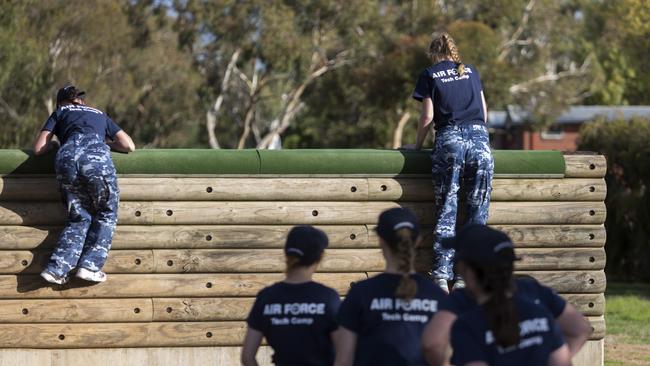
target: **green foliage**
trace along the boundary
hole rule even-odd
[[[413,142],[420,105],[409,97],[419,72],[430,64],[426,52],[431,32],[446,29],[456,39],[463,61],[472,64],[481,74],[489,109],[503,109],[512,103],[533,114],[539,127],[551,120],[569,106],[587,99],[589,103],[650,103],[650,74],[642,72],[638,65],[650,55],[650,23],[646,0],[599,1],[579,0],[469,0],[465,1],[327,0],[181,0],[167,1],[145,0],[69,0],[64,7],[57,1],[0,1],[0,117],[3,122],[1,147],[27,147],[53,107],[54,92],[68,81],[88,90],[88,103],[104,110],[133,135],[138,145],[156,147],[208,146],[207,115],[216,116],[214,131],[222,147],[256,147],[275,132],[282,136],[285,147],[391,147],[398,122],[406,120],[402,142]],[[232,55],[238,55],[227,80],[226,73]],[[218,99],[223,102],[217,113],[213,113]]]
[[[606,225],[607,229],[607,273],[616,277],[639,279],[650,281],[650,211],[650,147],[650,120],[635,119],[630,121],[620,121],[610,122],[600,121],[585,124],[581,131],[579,149],[584,150],[597,151],[607,156],[608,170],[606,178],[608,189],[606,201],[607,209]]]

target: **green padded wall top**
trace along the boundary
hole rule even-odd
[[[293,174],[298,175],[347,174],[370,175],[430,174],[431,165],[428,151],[373,150],[369,149],[309,149],[287,150],[221,150],[199,149],[153,149],[139,150],[130,154],[113,153],[113,159],[119,174]],[[495,162],[495,174],[505,176],[510,175],[563,176],[565,171],[564,159],[561,153],[556,151],[537,151],[495,150],[494,154]],[[54,153],[39,157],[32,156],[30,151],[20,150],[0,150],[0,174],[51,174],[55,171],[53,167]]]

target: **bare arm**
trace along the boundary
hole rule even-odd
[[[481,93],[482,104],[485,120],[486,126],[488,123],[487,105],[483,90]]]
[[[572,364],[571,359],[571,355],[568,346],[565,344],[550,354],[548,361],[548,366],[571,366]]]
[[[51,131],[41,131],[37,137],[33,147],[34,155],[41,155],[58,146],[58,142],[53,140],[52,139],[54,135]]]
[[[425,358],[430,365],[436,366],[445,365],[449,357],[449,348],[451,327],[457,316],[451,312],[444,310],[437,312],[424,329],[422,337],[422,346]]]
[[[575,356],[577,352],[581,349],[584,344],[588,339],[592,331],[588,320],[572,305],[567,303],[563,311],[556,320],[565,338],[571,357]]]
[[[263,334],[259,331],[248,327],[245,337],[241,355],[241,364],[244,366],[258,366],[256,359],[256,355],[259,348],[263,338]]]
[[[125,132],[121,130],[115,136],[112,142],[107,143],[111,149],[115,151],[127,153],[135,151],[135,146],[133,141],[129,135]]]
[[[419,122],[418,127],[415,148],[415,150],[420,150],[424,143],[428,134],[434,115],[432,99],[430,98],[424,98],[422,101],[422,108]]]
[[[352,366],[354,361],[357,339],[357,334],[344,327],[340,327],[336,332],[336,339],[335,343],[336,349],[336,357],[335,361],[334,366]]]

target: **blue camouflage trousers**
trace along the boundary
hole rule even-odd
[[[466,223],[486,224],[488,216],[494,166],[493,158],[489,144],[489,135],[486,127],[482,125],[467,125],[440,127],[436,132],[434,147],[431,157],[434,192],[435,216],[434,241],[434,264],[432,272],[433,277],[450,280],[454,279],[453,264],[454,249],[444,249],[441,245],[442,240],[455,235],[457,221],[459,192],[462,186],[466,202]]]
[[[110,154],[110,150],[103,140],[95,135],[74,134],[66,141],[56,154],[55,169],[63,202],[67,209],[67,218],[66,223],[47,266],[46,270],[57,276],[67,276],[70,271],[78,267],[94,271],[101,270],[107,259],[116,225],[119,196],[116,173]]]

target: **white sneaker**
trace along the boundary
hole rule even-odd
[[[69,277],[63,277],[57,276],[47,271],[42,271],[44,272],[41,272],[40,276],[48,282],[54,284],[62,285],[68,282]]]
[[[102,270],[94,272],[84,268],[79,268],[76,273],[76,277],[80,278],[87,281],[98,282],[105,282],[107,278],[107,276]]]
[[[466,287],[463,279],[459,278],[460,279],[456,279],[453,286],[452,285],[452,290],[461,289]]]
[[[443,278],[435,278],[434,281],[434,283],[440,287],[441,289],[447,293],[449,293],[449,289],[447,280]]]

